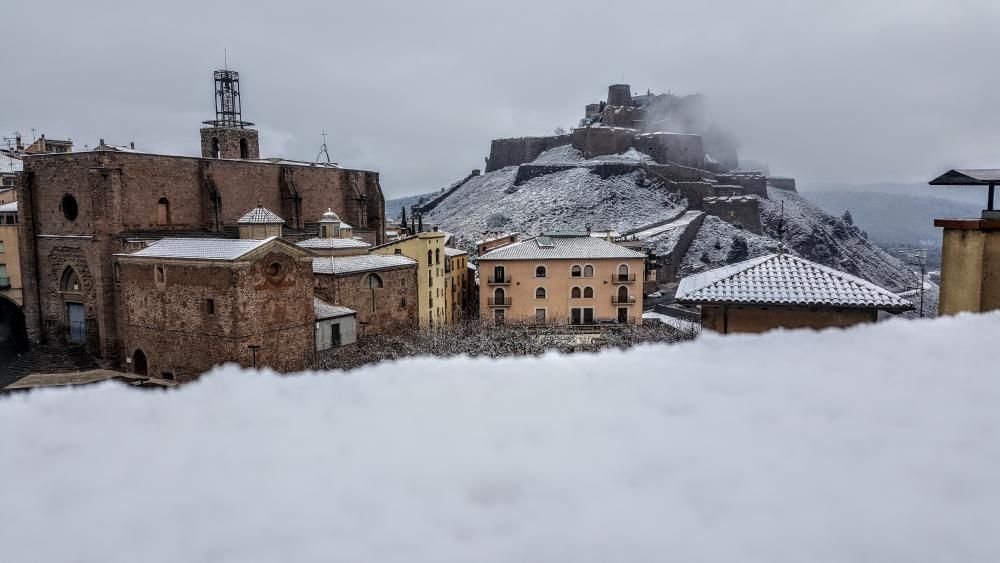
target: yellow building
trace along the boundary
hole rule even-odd
[[[643,299],[642,289],[645,278],[645,254],[627,249],[614,243],[584,234],[545,235],[500,247],[481,255],[479,261],[480,283],[480,314],[482,319],[501,323],[506,321],[579,325],[610,323],[640,324]]]
[[[419,323],[422,328],[450,324],[451,316],[448,312],[446,281],[451,274],[445,274],[446,260],[444,243],[445,233],[434,231],[414,234],[395,241],[372,247],[371,252],[376,254],[405,256],[417,262],[418,302]]]
[[[21,306],[23,305],[23,296],[21,278],[18,241],[18,223],[17,202],[0,204],[0,295]]]
[[[983,210],[980,218],[935,220],[935,226],[943,228],[942,257],[939,309],[939,315],[949,315],[965,312],[981,312],[1000,310],[1000,210],[996,209],[995,185],[1000,184],[1000,170],[955,169],[949,171],[929,183],[935,186],[984,186],[988,189],[987,209]]]
[[[447,312],[450,317],[450,322],[455,322],[459,320],[468,306],[469,284],[468,253],[454,248],[445,247],[445,273],[447,274],[445,295]]]

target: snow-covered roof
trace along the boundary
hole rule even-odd
[[[314,311],[316,320],[328,319],[352,315],[356,315],[356,311],[346,307],[332,305],[318,298],[314,298]]]
[[[296,243],[300,247],[310,249],[336,249],[359,248],[367,248],[372,245],[358,238],[325,238],[315,237]]]
[[[466,255],[469,253],[459,249],[448,247],[444,247],[444,252],[446,256],[452,257]]]
[[[405,256],[394,255],[365,254],[367,255],[332,257],[318,257],[313,259],[313,274],[341,275],[361,272],[400,268],[417,265],[415,261]]]
[[[13,157],[0,151],[0,173],[15,173],[23,171],[23,164],[21,160]]]
[[[327,212],[323,213],[319,221],[320,223],[337,222],[341,222],[340,217],[330,208],[328,208]]]
[[[527,240],[506,245],[490,251],[481,256],[479,260],[533,260],[556,259],[630,259],[645,258],[644,254],[626,248],[606,240],[584,234],[576,236],[566,236],[544,235]]]
[[[679,303],[694,304],[729,304],[811,306],[857,308],[872,308],[896,312],[913,309],[911,303],[888,291],[860,278],[789,254],[780,253],[767,255],[686,277],[680,283],[675,297]]]
[[[236,224],[282,224],[286,222],[278,215],[263,207],[259,202],[256,207],[241,217]]]
[[[197,259],[206,260],[234,260],[277,239],[279,237],[270,237],[262,240],[244,239],[183,238],[164,238],[139,251],[129,254],[118,254],[118,256],[149,258]]]
[[[18,203],[15,201],[6,203],[0,205],[0,213],[18,212]]]

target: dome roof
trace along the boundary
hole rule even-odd
[[[332,211],[332,209],[328,208],[328,211],[322,214],[319,222],[322,223],[337,222],[341,222],[341,220],[337,214]]]

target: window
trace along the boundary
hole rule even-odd
[[[220,158],[221,156],[220,143],[218,137],[213,137],[211,140],[211,158]]]
[[[384,283],[380,276],[373,273],[368,275],[367,282],[367,286],[372,289],[380,288],[384,287]]]
[[[500,265],[494,267],[494,282],[499,283],[503,283],[505,280],[505,270],[504,266],[498,266]]]
[[[626,263],[618,266],[618,281],[628,281],[629,277],[629,269]]]
[[[583,298],[592,299],[594,296],[594,291],[592,287],[585,287],[583,291]]]
[[[157,209],[157,225],[166,225],[170,223],[170,215],[169,202],[167,198],[162,197],[158,200]]]
[[[545,278],[547,273],[546,268],[546,267],[541,265],[536,267],[536,269],[535,274],[536,278]]]
[[[573,287],[571,290],[571,298],[576,299],[582,298],[581,297],[581,289],[578,287]]]
[[[64,215],[67,220],[74,221],[78,216],[78,207],[76,199],[71,194],[67,194],[62,197],[60,207]]]
[[[629,299],[627,286],[620,286],[617,291],[617,299],[619,303],[627,303]]]
[[[162,371],[164,372],[161,372],[161,378],[163,379],[170,380],[174,380],[175,376],[173,372],[166,371]]]
[[[583,276],[589,278],[594,276],[594,267],[591,265],[586,265],[584,268],[583,272]]]
[[[4,251],[4,241],[0,241],[0,253],[3,253]]]
[[[505,305],[506,299],[505,292],[503,288],[496,288],[494,292],[494,305]]]
[[[436,249],[435,252],[435,264],[440,264],[441,260],[441,253],[440,249]]]
[[[573,265],[571,269],[571,277],[581,277],[582,273],[581,267],[578,265]]]
[[[545,288],[540,287],[535,289],[535,298],[538,299],[546,299],[546,292]]]
[[[429,266],[433,263],[433,254],[432,250],[429,249],[427,252],[427,260]]]
[[[323,239],[328,237],[328,227],[324,225],[322,227],[321,225],[320,235]]]
[[[81,291],[81,286],[79,278],[73,268],[68,266],[64,271],[60,281],[60,289],[64,292],[72,292],[76,293]]]
[[[154,270],[154,279],[156,283],[161,284],[165,282],[165,272],[163,266],[156,266]]]
[[[215,304],[214,299],[210,298],[205,299],[205,313],[208,315],[215,315]]]
[[[240,159],[249,159],[250,157],[249,144],[245,138],[241,138],[239,143],[240,149]]]
[[[538,323],[544,323],[546,320],[546,309],[535,309],[535,321]]]
[[[276,277],[280,275],[282,270],[281,265],[276,262],[271,264],[268,268],[268,275],[272,277]]]

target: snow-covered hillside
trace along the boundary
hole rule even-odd
[[[579,231],[589,226],[594,230],[617,230],[621,232],[675,216],[686,208],[683,198],[666,190],[657,182],[651,181],[640,171],[605,179],[585,167],[578,167],[537,177],[515,187],[516,167],[509,167],[473,178],[424,217],[424,225],[438,225],[444,230],[473,240],[488,231],[516,231],[533,234],[545,231]]]
[[[420,359],[339,373],[284,377],[225,368],[177,391],[149,391],[108,382],[97,387],[50,389],[0,398],[0,428],[6,429],[0,462],[5,485],[0,506],[0,539],[4,562],[237,562],[580,563],[739,562],[743,563],[1000,562],[997,508],[1000,503],[1000,377],[982,365],[1000,330],[1000,314],[915,322],[893,322],[844,330],[777,332],[761,336],[704,336],[691,343],[604,353],[511,360]]]

